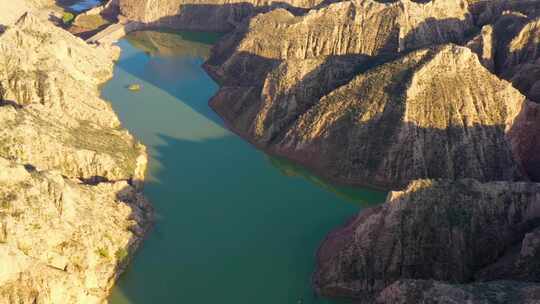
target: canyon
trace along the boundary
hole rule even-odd
[[[314,287],[321,295],[356,298],[359,302],[400,303],[446,303],[445,299],[478,303],[533,303],[540,298],[536,285],[538,269],[535,262],[539,209],[537,182],[539,177],[538,142],[539,37],[538,26],[540,1],[384,1],[366,0],[314,3],[282,2],[270,8],[258,2],[236,7],[234,3],[146,1],[148,8],[134,7],[133,1],[120,0],[118,6],[120,12],[129,19],[150,26],[169,26],[182,29],[215,30],[214,25],[229,32],[215,47],[204,67],[222,87],[209,103],[233,131],[264,151],[293,160],[336,182],[403,191],[392,192],[382,206],[362,211],[357,218],[329,235],[318,251],[318,265],[313,280]],[[189,12],[209,12],[210,26],[195,24]]]
[[[1,21],[0,48],[0,118],[7,127],[0,131],[0,182],[3,186],[0,225],[0,255],[5,257],[0,275],[0,303],[51,303],[101,303],[140,242],[152,219],[152,209],[140,192],[147,164],[146,148],[124,129],[109,104],[100,98],[98,86],[110,78],[114,61],[118,59],[118,48],[110,44],[129,31],[160,28],[222,32],[226,33],[205,56],[204,68],[221,87],[209,102],[232,131],[267,153],[294,161],[336,183],[392,190],[383,205],[363,210],[345,225],[328,234],[318,250],[312,288],[321,296],[350,298],[359,303],[537,303],[540,299],[540,185],[540,0],[312,1],[112,0],[94,12],[113,23],[86,42],[45,20],[50,13],[40,1],[11,4]],[[52,226],[56,234],[42,228]]]

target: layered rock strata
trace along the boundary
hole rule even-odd
[[[377,294],[379,303],[447,303],[451,302],[490,303],[533,303],[540,300],[538,292],[538,265],[539,187],[526,181],[540,181],[538,89],[538,23],[540,0],[377,1],[373,0],[329,1],[318,3],[287,3],[280,8],[249,2],[244,5],[150,1],[139,7],[132,0],[119,0],[120,11],[129,19],[149,25],[162,25],[187,29],[210,29],[215,26],[230,33],[216,45],[206,64],[207,71],[222,85],[210,104],[234,131],[266,151],[295,160],[336,181],[390,188],[403,188],[413,181],[404,191],[394,193],[383,206],[364,212],[344,228],[330,235],[319,250],[319,267],[314,279],[317,289],[324,295],[374,299]],[[191,17],[201,17],[211,25],[201,24]],[[418,179],[443,178],[439,181]]]
[[[297,160],[326,173],[332,179],[353,183],[369,182],[381,187],[400,187],[417,178],[475,178],[482,181],[497,180],[523,180],[528,178],[522,171],[522,159],[512,152],[508,132],[528,101],[508,83],[500,80],[482,66],[475,55],[466,48],[453,45],[448,45],[413,52],[403,57],[356,75],[363,62],[362,57],[322,58],[298,61],[286,60],[266,76],[260,95],[256,86],[250,88],[254,93],[250,95],[242,86],[223,88],[210,103],[238,132],[269,151]]]
[[[178,28],[186,30],[192,30],[226,32],[232,30],[240,24],[247,18],[257,13],[267,11],[276,7],[285,7],[296,12],[303,12],[324,2],[320,0],[289,0],[276,2],[264,0],[243,1],[235,0],[230,0],[226,1],[220,0],[198,0],[194,1],[188,0],[118,0],[119,12],[130,20],[143,23],[155,27],[167,27]]]
[[[64,178],[59,171],[35,171],[0,157],[0,303],[6,304],[19,303],[103,303],[112,285],[127,262],[133,250],[139,245],[149,221],[148,204],[138,191],[126,182],[104,183],[95,186],[83,184],[78,180]]]
[[[326,295],[346,295],[360,298],[375,295],[400,279],[424,279],[455,283],[509,279],[538,282],[540,269],[535,259],[538,255],[538,230],[540,226],[540,185],[532,183],[513,183],[503,182],[481,183],[474,180],[449,181],[445,180],[419,180],[411,183],[405,190],[390,193],[385,204],[365,211],[345,226],[331,233],[319,249],[317,271],[314,277],[314,284],[320,293]]]
[[[496,304],[516,303],[527,304],[537,304],[540,297],[540,285],[532,283],[525,283],[509,281],[500,281],[485,283],[479,283],[463,285],[447,284],[439,282],[418,280],[403,280],[395,283],[384,290],[377,298],[377,304],[415,304],[420,303],[441,304],[460,303],[483,304],[487,303]]]
[[[147,161],[145,148],[122,128],[110,105],[99,97],[98,86],[112,76],[113,59],[118,55],[118,48],[107,46],[91,46],[42,18],[39,8],[35,13],[26,13],[13,24],[6,19],[0,21],[8,26],[0,36],[0,121],[4,127],[0,132],[0,303],[104,303],[110,289],[139,244],[151,220],[151,208],[139,192]]]
[[[146,163],[146,157],[144,147],[137,143],[129,133],[120,127],[120,123],[109,104],[99,98],[98,85],[111,77],[114,54],[106,47],[97,48],[89,46],[81,40],[64,31],[27,14],[0,36],[0,92],[3,105],[0,109],[0,120],[5,127],[0,132],[0,156],[22,163],[29,163],[39,169],[59,169],[65,176],[91,180],[143,180]]]

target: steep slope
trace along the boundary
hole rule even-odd
[[[119,273],[119,268],[126,263],[130,252],[138,246],[149,219],[147,202],[136,190],[125,182],[90,186],[81,184],[76,180],[64,179],[59,172],[45,172],[29,171],[21,166],[0,157],[0,304],[23,303],[102,303]]]
[[[412,182],[404,191],[390,193],[385,204],[365,211],[345,226],[331,233],[320,247],[318,255],[318,267],[314,279],[314,284],[319,292],[326,295],[345,295],[358,297],[374,295],[399,279],[431,279],[453,283],[468,283],[476,279],[489,281],[497,279],[496,272],[484,270],[502,261],[514,275],[507,278],[519,279],[519,274],[539,273],[538,263],[528,264],[534,257],[533,253],[539,250],[537,239],[531,231],[538,228],[540,216],[540,184],[499,182],[483,184],[473,180],[446,181],[421,180]],[[507,263],[504,254],[517,243],[521,245],[516,263]],[[529,267],[523,268],[524,261]]]
[[[104,303],[110,289],[140,242],[151,220],[151,208],[139,192],[147,161],[145,150],[120,124],[110,105],[99,97],[98,86],[112,75],[113,60],[118,54],[115,48],[90,46],[44,19],[38,11],[37,15],[26,13],[0,35],[0,122],[3,127],[0,133],[0,303]]]
[[[321,4],[323,0],[289,0],[277,2],[262,0],[242,1],[236,0],[132,0],[118,0],[119,12],[130,20],[140,22],[154,26],[169,27],[178,28],[186,30],[196,30],[226,32],[232,30],[246,18],[256,13],[264,11],[276,7],[286,7],[296,11],[303,11]]]
[[[292,158],[324,173],[332,179],[352,183],[366,183],[383,187],[400,187],[417,178],[475,178],[482,181],[526,179],[521,169],[521,159],[512,153],[506,133],[527,102],[524,97],[508,83],[500,80],[482,66],[475,55],[466,48],[449,45],[414,52],[355,76],[357,70],[362,70],[362,57],[337,57],[298,61],[285,61],[266,77],[261,95],[246,93],[245,87],[224,87],[210,103],[229,123],[238,132],[260,146],[274,153]],[[251,92],[258,92],[254,86]]]
[[[256,67],[264,60],[305,59],[331,55],[362,55],[367,57],[386,56],[394,56],[400,52],[419,48],[430,45],[451,42],[460,42],[465,39],[465,34],[473,29],[472,19],[468,11],[466,2],[458,0],[450,1],[435,0],[424,4],[406,0],[389,3],[384,3],[373,0],[359,0],[334,3],[321,8],[312,10],[302,16],[296,16],[282,8],[253,17],[247,27],[240,27],[216,47],[213,56],[209,61],[209,66],[220,82],[227,83],[234,81],[260,83],[272,65],[265,69]],[[260,71],[258,78],[244,77],[242,66]]]
[[[120,123],[109,104],[99,98],[98,85],[111,77],[113,52],[109,48],[93,48],[67,32],[46,23],[31,15],[27,14],[0,36],[0,99],[3,105],[0,109],[0,120],[3,125],[10,127],[0,130],[0,156],[12,159],[22,163],[29,163],[40,169],[60,169],[64,175],[89,180],[143,180],[146,158],[144,148],[135,141],[132,136],[120,128]]]

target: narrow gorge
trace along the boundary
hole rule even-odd
[[[0,13],[0,115],[5,127],[0,133],[0,303],[217,303],[411,303],[532,304],[540,302],[540,0],[363,0],[331,1],[114,0],[106,1],[0,0],[7,9]]]

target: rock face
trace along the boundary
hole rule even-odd
[[[178,28],[186,30],[195,30],[225,32],[233,29],[246,18],[257,12],[264,11],[274,7],[285,7],[300,11],[310,8],[323,2],[320,0],[292,0],[282,1],[275,3],[265,0],[244,1],[234,0],[230,1],[214,0],[197,0],[193,1],[187,0],[119,0],[118,2],[120,13],[132,21],[136,21],[159,27],[169,27]]]
[[[337,181],[356,184],[369,184],[380,187],[404,187],[409,181],[419,178],[475,178],[481,181],[502,180],[527,180],[526,163],[521,154],[510,152],[526,149],[509,143],[520,144],[521,140],[510,139],[507,133],[528,101],[515,88],[491,73],[499,68],[501,39],[497,36],[501,27],[488,25],[467,46],[480,55],[480,60],[464,47],[453,45],[424,48],[449,42],[465,43],[469,34],[475,31],[475,15],[471,6],[463,1],[429,1],[425,3],[406,1],[380,2],[368,0],[333,3],[298,17],[283,8],[253,17],[247,26],[239,28],[218,44],[207,64],[207,69],[223,86],[211,102],[212,106],[236,132],[267,151],[299,161]],[[535,58],[533,25],[529,25],[511,44],[518,45],[523,54],[505,58]],[[526,59],[507,59],[515,65]]]
[[[514,282],[510,281],[501,281],[486,283],[479,283],[464,285],[452,285],[439,282],[416,280],[403,280],[395,283],[384,290],[377,299],[377,304],[415,304],[419,303],[442,304],[460,303],[477,304],[504,304],[509,303],[536,304],[540,298],[540,288],[538,284]]]
[[[299,61],[287,60],[270,72],[264,82],[260,96],[255,95],[244,98],[232,98],[227,94],[235,90],[245,92],[242,86],[223,89],[212,101],[212,106],[241,134],[268,150],[297,160],[326,173],[333,179],[353,183],[369,183],[384,187],[397,187],[406,185],[410,180],[427,177],[440,178],[475,178],[482,181],[497,180],[521,180],[526,178],[520,169],[520,159],[512,154],[506,133],[527,102],[523,96],[509,84],[500,80],[482,66],[475,55],[466,48],[449,45],[414,52],[355,76],[356,71],[362,68],[362,58],[322,58]]]
[[[539,28],[540,0],[418,0],[287,1],[278,5],[265,2],[197,2],[149,0],[145,1],[118,0],[118,10],[129,20],[148,26],[165,26],[184,29],[231,31],[214,48],[204,67],[222,86],[210,104],[234,131],[265,151],[297,161],[335,181],[404,190],[392,194],[383,206],[365,211],[343,228],[329,235],[319,251],[315,287],[322,295],[355,297],[360,301],[377,299],[380,303],[534,303],[540,300],[539,288],[533,284],[493,280],[539,281],[540,185],[529,181],[540,181],[540,110],[537,104],[540,93]]]
[[[120,123],[109,104],[99,98],[98,85],[111,77],[112,65],[110,50],[103,48],[94,48],[68,33],[45,23],[30,15],[26,15],[0,36],[0,72],[0,97],[4,106],[0,107],[0,120],[5,127],[0,132],[0,156],[22,163],[29,163],[40,169],[59,169],[65,176],[91,180],[143,180],[146,160],[144,147],[139,144],[124,130],[120,129]]]
[[[307,59],[331,55],[362,55],[368,57],[385,56],[394,56],[400,52],[440,43],[464,41],[465,34],[473,28],[473,24],[464,1],[444,1],[438,0],[425,4],[408,1],[401,1],[390,3],[383,3],[372,0],[359,0],[334,3],[319,9],[315,9],[302,16],[296,16],[284,9],[278,9],[265,14],[258,15],[251,19],[247,27],[240,27],[216,47],[214,56],[209,61],[209,65],[220,82],[226,84],[235,79],[240,79],[244,84],[246,78],[260,85],[265,75],[274,65],[270,65],[265,69],[258,67],[262,58],[277,61],[288,59]],[[259,77],[254,79],[244,76],[246,65],[259,71]]]
[[[147,161],[145,150],[120,124],[110,105],[99,97],[98,86],[112,75],[113,60],[119,51],[111,46],[91,46],[42,18],[40,11],[36,8],[36,13],[26,13],[14,23],[9,24],[0,37],[0,121],[3,127],[0,133],[0,303],[103,303],[114,282],[139,244],[151,220],[151,208],[139,192]]]
[[[14,23],[18,20],[20,16],[26,12],[30,12],[41,15],[42,17],[47,18],[50,12],[47,8],[54,8],[55,0],[22,0],[18,1],[3,1],[2,5],[2,9],[0,12],[0,32],[2,32],[2,29],[6,26],[12,25]]]
[[[33,171],[0,157],[0,303],[102,303],[119,273],[119,268],[126,263],[131,251],[137,247],[148,223],[147,204],[142,195],[126,182],[104,183],[95,186],[85,185],[76,180],[65,179],[58,171],[44,172]]]
[[[363,212],[344,227],[330,234],[319,250],[317,271],[314,277],[314,283],[318,291],[325,295],[347,295],[353,297],[364,297],[376,294],[399,279],[431,279],[455,283],[469,283],[476,279],[490,281],[498,278],[493,268],[501,269],[500,264],[505,264],[507,270],[515,276],[538,274],[538,263],[528,264],[538,253],[537,230],[540,225],[540,184],[497,182],[483,184],[473,180],[446,181],[420,180],[412,183],[403,191],[389,193],[386,204]],[[508,263],[505,254],[515,243],[520,243],[521,250],[514,263]],[[534,267],[535,273],[529,271]]]

